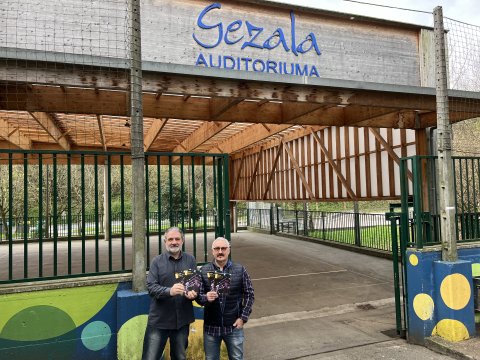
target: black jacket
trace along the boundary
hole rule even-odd
[[[181,295],[173,296],[170,295],[170,288],[176,283],[175,273],[188,269],[196,269],[196,263],[195,258],[191,255],[183,252],[179,259],[175,259],[166,252],[155,257],[152,261],[147,279],[147,288],[151,298],[150,309],[148,319],[148,325],[161,329],[178,329],[195,321],[193,310],[192,301]]]

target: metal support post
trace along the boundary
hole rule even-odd
[[[451,155],[452,150],[451,139],[451,125],[449,119],[449,109],[447,79],[447,70],[445,48],[445,33],[443,23],[443,14],[442,7],[438,6],[434,10],[435,59],[436,75],[437,128],[438,133],[437,142],[438,157],[439,205],[439,211],[441,218],[442,254],[442,260],[453,262],[458,260],[455,227],[455,210],[453,174],[453,165]]]
[[[145,172],[145,159],[143,143],[143,117],[142,94],[142,69],[141,46],[140,0],[130,0],[131,29],[130,46],[131,46],[130,53],[131,58],[130,71],[130,84],[131,88],[130,97],[131,139],[132,171],[132,201],[133,205],[132,228],[132,240],[133,244],[132,261],[132,289],[136,292],[146,291],[145,274],[146,265],[145,252]]]

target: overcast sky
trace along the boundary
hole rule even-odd
[[[347,13],[357,14],[380,18],[424,25],[433,26],[433,15],[374,6],[343,0],[274,0],[274,1],[315,8],[325,9]],[[432,13],[435,6],[442,6],[444,16],[452,19],[462,21],[474,25],[480,26],[480,0],[420,0],[359,0],[359,2],[371,3],[423,11]]]

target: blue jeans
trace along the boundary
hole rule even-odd
[[[177,330],[172,330],[160,329],[147,325],[145,334],[143,347],[142,360],[158,360],[163,359],[163,354],[167,340],[170,339],[170,356],[172,360],[186,360],[186,350],[188,346],[189,324],[188,324]]]
[[[244,333],[243,329],[234,329],[232,333],[227,335],[215,336],[209,335],[204,332],[204,349],[206,357],[206,360],[220,360],[220,347],[222,339],[225,343],[227,348],[228,356],[230,360],[243,360],[243,353]]]

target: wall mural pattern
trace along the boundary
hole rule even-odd
[[[441,262],[441,252],[424,252],[416,250],[408,250],[406,256],[409,326],[409,339],[420,344],[426,337],[438,335],[450,341],[459,341],[468,339],[475,335],[475,322],[479,321],[478,317],[473,316],[474,312],[473,302],[474,298],[474,290],[472,286],[472,277],[480,277],[480,257],[478,249],[460,249],[459,254],[460,260],[455,263]]]
[[[140,359],[150,300],[148,293],[133,293],[130,283],[115,283],[90,286],[36,291],[0,295],[2,306],[0,314],[0,359],[45,359],[60,360],[71,359],[76,360],[117,359],[126,359],[131,360]],[[203,323],[203,309],[195,303],[194,313],[197,320],[192,324],[189,343],[201,349],[201,338]]]

